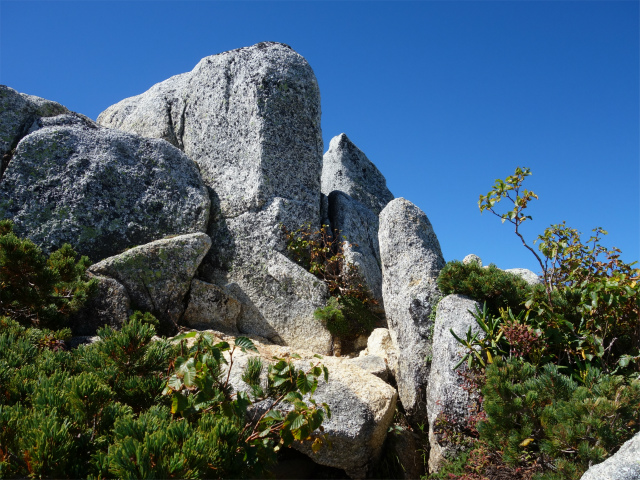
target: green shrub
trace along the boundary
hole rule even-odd
[[[640,428],[640,382],[637,378],[640,362],[640,269],[621,261],[618,248],[608,249],[600,244],[604,230],[596,228],[593,236],[583,242],[580,232],[563,224],[553,225],[538,237],[540,255],[528,245],[519,230],[522,223],[532,218],[524,214],[528,202],[538,197],[532,192],[522,189],[522,182],[531,171],[518,168],[515,174],[504,181],[498,179],[490,192],[479,200],[480,210],[491,212],[514,226],[516,234],[541,265],[544,285],[521,290],[494,277],[497,273],[482,272],[474,265],[451,264],[439,282],[442,291],[463,293],[487,304],[483,310],[474,314],[482,333],[473,334],[471,329],[463,336],[453,336],[467,349],[462,359],[479,379],[486,377],[482,391],[487,418],[479,424],[481,443],[480,450],[489,448],[488,463],[481,467],[487,470],[505,462],[517,472],[540,470],[533,478],[548,479],[577,479],[593,463],[601,462],[616,450]],[[502,199],[512,203],[514,208],[504,213],[497,213],[496,206]]]
[[[359,335],[368,335],[380,321],[378,303],[355,268],[346,262],[344,254],[345,240],[339,238],[338,234],[332,235],[327,226],[323,226],[320,230],[314,231],[308,224],[291,233],[283,225],[282,229],[287,241],[287,250],[291,259],[323,281],[327,286],[331,297],[326,306],[316,310],[314,316],[323,321],[332,335],[343,340],[353,340]]]
[[[495,315],[499,315],[499,310],[509,308],[516,313],[525,309],[524,304],[533,288],[524,280],[516,275],[505,272],[499,269],[493,264],[486,268],[480,267],[475,261],[467,264],[457,261],[447,263],[440,273],[437,280],[438,286],[444,295],[453,294],[462,294],[482,303],[486,303],[489,311]]]
[[[8,316],[23,324],[52,328],[61,328],[69,314],[76,312],[96,289],[97,281],[87,279],[85,271],[90,264],[88,257],[77,258],[77,254],[67,243],[46,258],[39,247],[29,240],[19,238],[12,232],[12,222],[0,219],[0,287],[0,315]]]
[[[539,368],[518,359],[498,360],[486,369],[486,383],[482,390],[487,419],[479,423],[478,427],[481,437],[489,446],[502,452],[503,459],[511,466],[522,465],[536,460],[556,472],[556,478],[578,479],[591,464],[601,462],[614,450],[631,437],[640,425],[640,380],[629,380],[622,376],[608,375],[595,368],[590,368],[582,383],[560,372],[558,366],[550,363]]]

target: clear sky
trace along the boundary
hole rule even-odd
[[[516,166],[530,167],[533,173],[525,185],[541,197],[528,208],[533,220],[523,233],[530,242],[550,224],[565,221],[585,234],[598,225],[609,231],[604,244],[621,248],[625,262],[640,260],[639,1],[233,1],[58,1],[0,0],[0,82],[21,92],[48,98],[95,119],[101,111],[122,99],[140,93],[171,76],[191,70],[202,57],[264,41],[279,41],[291,46],[308,60],[318,78],[322,99],[322,124],[325,152],[332,137],[345,132],[381,170],[393,195],[406,198],[425,211],[434,226],[447,262],[474,253],[502,268],[524,267],[540,271],[533,257],[520,243],[510,227],[488,213],[481,215],[477,207],[478,195],[487,193],[495,179],[512,174]]]

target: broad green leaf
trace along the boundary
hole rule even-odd
[[[178,335],[172,338],[174,339],[171,340],[178,341],[186,339],[191,338],[192,338],[196,336],[198,332],[194,331],[193,332],[189,332]]]
[[[235,345],[241,348],[243,352],[246,350],[255,351],[253,352],[258,352],[258,350],[254,343],[248,338],[243,336],[238,336],[235,341]]]

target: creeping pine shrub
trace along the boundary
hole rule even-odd
[[[499,459],[491,458],[483,474],[504,463],[516,472],[528,472],[529,477],[557,480],[579,478],[588,467],[607,458],[640,429],[640,379],[640,270],[620,259],[620,249],[601,246],[604,229],[596,228],[589,240],[583,240],[580,232],[563,224],[549,226],[538,238],[539,253],[529,246],[520,231],[521,224],[532,218],[523,212],[530,201],[538,198],[534,193],[522,188],[522,182],[530,173],[529,169],[517,168],[514,176],[496,180],[493,189],[479,200],[480,210],[491,212],[514,226],[515,232],[525,247],[534,255],[542,270],[543,285],[530,288],[504,284],[494,278],[497,272],[482,272],[474,265],[452,264],[439,281],[440,287],[445,292],[463,293],[485,303],[485,307],[474,315],[480,331],[475,334],[470,327],[466,335],[454,336],[465,349],[462,360],[478,378],[485,378],[481,387],[486,418],[477,425],[481,440],[473,451],[485,449],[499,455]],[[513,203],[513,210],[498,214],[496,205],[503,200]]]
[[[76,253],[69,244],[64,244],[60,249],[45,257],[40,248],[28,239],[21,239],[14,234],[11,220],[0,220],[0,315],[8,316],[23,324],[51,328],[60,328],[69,314],[76,312],[96,289],[97,281],[88,279],[85,272],[90,263],[89,259],[84,256],[78,259]]]
[[[295,368],[292,359],[279,359],[267,369],[267,386],[261,385],[261,373],[266,369],[259,360],[251,359],[242,377],[251,393],[235,392],[228,382],[235,349],[256,350],[250,339],[238,337],[234,348],[223,342],[215,344],[207,334],[197,338],[191,347],[187,347],[183,337],[178,345],[164,340],[152,341],[155,329],[148,315],[136,314],[118,332],[108,327],[98,331],[101,341],[70,351],[52,349],[40,340],[51,335],[49,331],[25,327],[5,317],[0,318],[0,478],[46,477],[53,478],[230,478],[264,477],[275,460],[276,451],[296,441],[308,441],[316,452],[327,439],[318,431],[325,417],[330,415],[329,406],[303,400],[303,395],[314,393],[320,378],[328,379],[328,370],[316,361],[306,370]],[[263,400],[269,394],[274,401],[259,419],[249,415],[248,410],[254,401]]]
[[[318,230],[313,230],[308,224],[293,232],[282,226],[282,230],[285,235],[289,256],[297,263],[323,281],[327,286],[331,296],[326,306],[316,310],[314,316],[324,322],[332,335],[344,340],[352,340],[362,334],[369,334],[380,320],[377,308],[378,302],[374,299],[364,281],[354,267],[346,261],[344,251],[346,240],[338,238],[338,234],[332,235],[327,225]]]
[[[516,314],[525,309],[524,305],[533,287],[520,277],[499,269],[494,265],[484,268],[473,262],[465,264],[459,261],[452,261],[447,263],[438,276],[437,283],[441,291],[446,295],[455,293],[465,295],[482,303],[486,303],[488,309],[495,315],[499,314],[499,310],[509,308]]]
[[[549,363],[539,368],[515,358],[504,361],[499,359],[487,368],[485,385],[482,390],[487,418],[479,423],[478,429],[489,446],[502,452],[503,460],[512,466],[519,466],[535,458],[546,471],[539,479],[579,479],[590,465],[602,462],[615,449],[631,437],[640,426],[640,380],[605,374],[595,367],[588,370],[581,382],[561,373],[557,365]]]
[[[209,334],[196,338],[191,347],[184,342],[196,332],[169,341],[155,338],[157,321],[150,313],[135,312],[119,331],[106,326],[98,331],[99,341],[68,351],[65,342],[71,335],[69,328],[56,331],[32,326],[43,323],[42,303],[52,301],[61,324],[72,309],[68,303],[76,290],[68,285],[80,281],[79,291],[91,284],[81,279],[84,263],[75,261],[69,248],[46,260],[32,244],[15,238],[3,222],[2,290],[3,312],[17,315],[22,322],[0,315],[0,478],[230,478],[265,477],[279,450],[297,441],[310,443],[315,453],[327,440],[319,431],[325,416],[331,416],[328,404],[317,405],[311,397],[321,378],[328,379],[328,370],[315,360],[306,371],[293,364],[295,356],[266,367],[255,357],[250,359],[242,377],[251,394],[236,392],[229,382],[235,349],[257,350],[248,338],[238,337],[233,348],[225,342],[215,343]],[[271,397],[270,407],[258,418],[249,410],[254,402]],[[26,285],[16,274],[22,270],[29,280]],[[54,302],[61,292],[66,292],[60,304]],[[267,381],[263,386],[261,373],[266,370]],[[26,307],[19,303],[26,298]]]

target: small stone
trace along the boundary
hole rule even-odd
[[[466,265],[473,263],[475,263],[478,267],[482,267],[483,266],[481,258],[474,254],[469,254],[463,259],[462,263]]]

